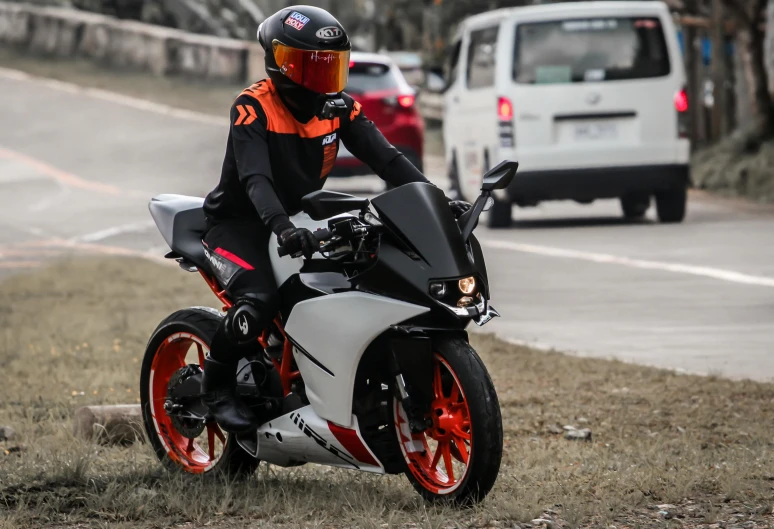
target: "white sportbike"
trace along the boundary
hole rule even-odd
[[[177,311],[162,322],[150,338],[142,365],[141,393],[144,422],[153,449],[165,466],[197,474],[224,471],[232,475],[252,473],[262,460],[283,467],[315,463],[377,473],[403,473],[424,498],[470,505],[483,499],[491,489],[499,472],[503,441],[501,414],[495,389],[483,363],[469,343],[465,329],[472,320],[481,326],[498,314],[489,304],[490,293],[483,253],[472,232],[495,191],[508,186],[519,164],[505,161],[484,175],[481,193],[471,210],[455,221],[443,192],[428,184],[407,184],[369,200],[321,190],[303,198],[303,212],[292,219],[296,226],[310,228],[320,241],[319,255],[307,260],[286,255],[272,238],[270,253],[282,310],[262,334],[256,356],[241,359],[237,375],[238,393],[261,420],[261,426],[248,436],[223,433],[200,400],[202,369],[214,333],[224,315],[221,310],[197,307]],[[162,194],[151,201],[150,210],[171,251],[166,257],[177,260],[184,271],[199,272],[226,309],[233,305],[212,270],[201,241],[206,228],[201,198]]]

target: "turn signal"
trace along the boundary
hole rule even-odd
[[[446,285],[441,282],[436,283],[431,283],[429,287],[430,294],[437,299],[443,298],[446,293]]]
[[[476,285],[475,277],[468,277],[459,280],[458,283],[459,290],[464,294],[469,295],[474,293]]]

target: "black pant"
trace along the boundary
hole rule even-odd
[[[244,220],[225,220],[212,225],[203,238],[213,272],[221,285],[235,304],[246,302],[255,307],[260,314],[264,325],[268,325],[279,310],[277,287],[268,252],[268,245],[272,232],[260,222]],[[211,345],[211,357],[219,361],[237,361],[245,355],[244,346],[238,347],[229,340],[226,326],[230,323],[228,314],[219,327]]]

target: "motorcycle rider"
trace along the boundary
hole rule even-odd
[[[328,12],[319,8],[303,5],[282,9],[264,21],[258,29],[258,39],[265,52],[265,69],[269,77],[244,90],[232,105],[230,130],[219,185],[206,197],[204,207],[208,222],[208,230],[204,238],[205,252],[220,283],[235,302],[217,329],[205,362],[202,384],[203,401],[221,427],[230,432],[247,432],[258,427],[258,419],[236,394],[236,373],[238,361],[257,345],[256,339],[278,311],[277,289],[268,253],[268,241],[273,233],[292,256],[302,254],[308,259],[320,246],[309,229],[295,227],[288,217],[301,211],[300,199],[307,194],[321,189],[334,164],[340,141],[384,180],[396,187],[409,182],[429,182],[379,131],[363,113],[361,105],[343,91],[348,80],[350,41],[341,24]],[[471,207],[469,203],[450,200],[452,210],[457,218]]]

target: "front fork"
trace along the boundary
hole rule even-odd
[[[394,338],[391,345],[390,370],[394,380],[396,397],[401,402],[409,422],[409,426],[412,433],[420,433],[432,426],[432,420],[429,415],[433,399],[432,376],[432,348],[430,339],[425,337]]]

